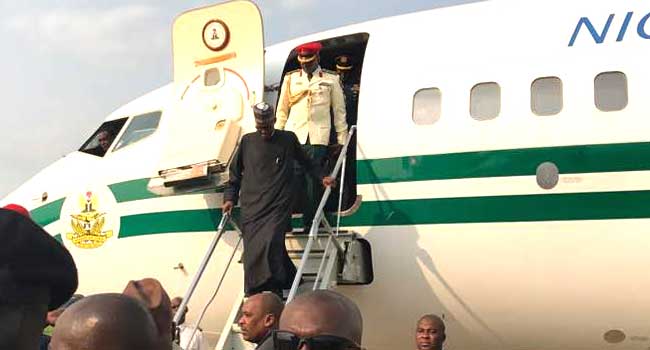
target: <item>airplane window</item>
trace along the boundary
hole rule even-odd
[[[501,95],[500,86],[494,82],[487,82],[485,83],[480,83],[476,85],[471,89],[470,98],[470,115],[475,119],[480,121],[489,120],[496,118],[500,112],[500,103]]]
[[[594,80],[594,93],[595,103],[597,108],[602,111],[618,111],[624,109],[627,105],[628,101],[627,80],[626,75],[621,72],[605,72],[597,75]]]
[[[533,81],[531,85],[531,110],[537,115],[542,116],[546,116],[558,114],[563,109],[563,92],[562,81],[557,77],[543,77]]]
[[[79,151],[100,157],[103,157],[109,149],[114,140],[116,135],[118,135],[128,118],[122,118],[105,122],[97,130],[80,148]]]
[[[430,125],[435,123],[440,118],[441,112],[441,91],[437,88],[429,88],[418,90],[415,94],[413,100],[413,108],[412,118],[416,125]]]
[[[140,115],[134,117],[116,145],[114,151],[116,151],[145,138],[154,133],[158,126],[161,115],[161,111],[157,111]]]

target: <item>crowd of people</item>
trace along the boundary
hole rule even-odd
[[[253,107],[257,131],[244,135],[230,166],[229,180],[224,194],[223,213],[230,213],[239,202],[241,209],[240,221],[244,242],[243,261],[246,299],[237,322],[243,339],[257,345],[257,349],[297,350],[301,349],[326,350],[361,349],[363,328],[361,311],[352,300],[334,291],[320,290],[303,293],[286,305],[281,298],[294,280],[296,269],[287,253],[284,238],[290,226],[295,193],[294,178],[307,178],[305,187],[309,200],[304,209],[305,233],[315,214],[315,205],[323,187],[336,186],[336,179],[325,175],[320,165],[333,137],[339,150],[345,142],[348,125],[346,118],[346,98],[338,74],[320,69],[318,55],[320,43],[309,43],[296,48],[301,69],[285,74],[276,114],[271,105],[263,102]],[[184,323],[188,309],[180,310],[182,299],[178,297],[171,299],[160,282],[153,278],[129,281],[122,291],[85,296],[74,294],[78,285],[76,264],[67,249],[29,218],[29,211],[17,204],[0,209],[0,309],[0,349],[23,350],[49,349],[54,350],[202,350],[207,348],[201,329]],[[418,350],[441,350],[446,337],[443,320],[436,315],[425,315],[417,322],[415,341]],[[337,66],[349,68],[349,61],[337,58]],[[173,324],[174,315],[181,312],[180,324]],[[107,148],[106,140],[100,140],[99,147],[105,152]]]
[[[121,293],[103,293],[84,297],[75,293],[78,283],[76,266],[72,257],[64,247],[30,219],[24,210],[1,208],[0,213],[0,238],[6,243],[0,247],[0,349],[25,350],[47,349],[54,350],[103,350],[126,349],[155,350],[202,350],[208,348],[199,328],[184,326],[184,317],[178,326],[172,323],[174,313],[179,311],[182,299],[178,297],[172,300],[158,280],[151,278],[129,281]],[[287,305],[274,293],[265,291],[249,296],[243,304],[238,322],[243,339],[258,345],[256,349],[298,350],[361,349],[363,328],[362,313],[352,300],[334,291],[318,290],[299,295]],[[434,315],[425,315],[417,323],[415,339],[418,350],[441,350],[445,337],[445,327],[442,319]]]

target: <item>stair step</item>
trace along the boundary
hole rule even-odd
[[[295,237],[298,238],[306,238],[309,236],[309,232],[304,232],[302,228],[295,228],[290,232],[286,233],[286,237],[289,238]],[[337,237],[342,238],[354,236],[353,232],[346,230],[340,230]],[[317,237],[329,237],[329,232],[322,228],[317,232]],[[335,229],[334,231],[335,235],[336,233]]]
[[[299,254],[301,257],[304,252],[304,249],[287,249],[287,253],[292,254]],[[311,249],[310,254],[321,254],[321,255],[326,251],[323,249]]]

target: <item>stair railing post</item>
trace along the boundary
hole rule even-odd
[[[347,160],[347,153],[344,158],[341,173],[341,182],[339,186],[339,196],[337,212],[336,235],[337,236],[339,235],[342,204],[343,194],[345,183],[346,168]]]
[[[313,219],[309,234],[308,240],[305,246],[303,254],[299,265],[286,302],[289,303],[295,296],[304,271],[304,267],[308,259],[314,240],[317,236],[320,222],[323,220],[327,228],[332,239],[334,235],[331,228],[324,217],[324,208],[329,197],[332,191],[332,187],[327,187],[322,196],[317,210]],[[349,144],[353,135],[356,130],[356,125],[353,125],[348,132],[348,136],[339,155],[335,166],[330,175],[330,177],[336,178],[345,158]],[[331,239],[340,251],[342,249],[336,240]]]

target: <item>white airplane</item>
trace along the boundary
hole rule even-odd
[[[372,250],[374,279],[370,284],[335,287],[358,303],[364,316],[364,346],[369,349],[412,348],[415,322],[424,313],[442,314],[447,326],[447,349],[650,349],[650,254],[650,163],[644,159],[650,151],[650,100],[646,83],[650,82],[650,2],[630,0],[492,0],[454,6],[372,21],[303,37],[263,49],[262,20],[257,8],[247,1],[234,1],[180,14],[173,25],[174,81],[115,110],[81,148],[49,166],[1,202],[25,205],[40,224],[72,251],[80,271],[80,293],[121,291],[129,279],[157,277],[173,297],[184,293],[201,260],[219,220],[222,196],[216,184],[223,182],[229,158],[241,134],[252,130],[250,105],[263,99],[274,104],[284,72],[297,68],[293,47],[310,40],[322,42],[321,66],[332,69],[334,56],[347,52],[356,63],[360,87],[357,118],[358,136],[351,152],[356,174],[348,188],[354,195],[340,224],[367,239]],[[201,327],[215,342],[242,287],[241,265],[234,264]],[[191,303],[191,320],[210,297],[236,241],[236,235],[226,233]],[[105,153],[99,144],[100,131],[109,131],[110,146]]]

